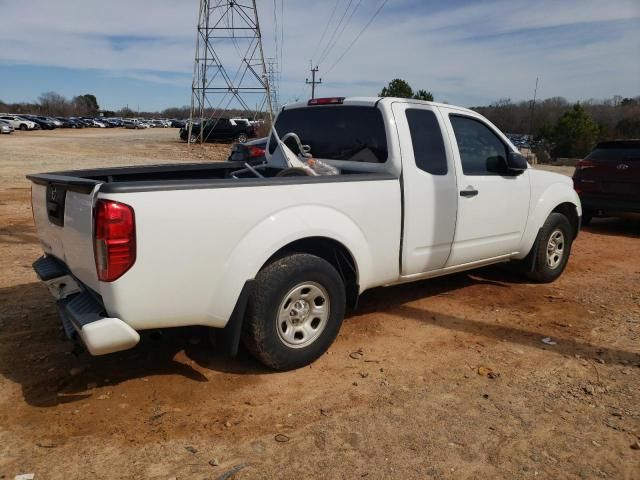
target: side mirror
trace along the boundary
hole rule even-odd
[[[508,171],[518,175],[528,169],[528,164],[525,157],[519,153],[515,152],[509,152],[507,160],[507,167]]]

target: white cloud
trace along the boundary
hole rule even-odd
[[[342,36],[321,66],[323,81],[320,92],[328,94],[374,94],[393,77],[406,78],[414,87],[431,89],[438,99],[467,104],[484,102],[503,97],[518,99],[530,96],[536,76],[541,76],[541,96],[563,95],[571,98],[607,97],[614,94],[637,95],[640,82],[640,2],[633,0],[498,1],[476,2],[456,8],[436,2],[401,0],[391,1],[354,47],[328,75],[323,75],[362,28],[379,4],[380,0],[363,2]],[[99,69],[115,75],[171,85],[184,85],[192,73],[198,0],[111,0],[107,1],[37,0],[26,2],[0,0],[0,63]],[[309,56],[315,50],[334,3],[308,0],[285,0],[284,19],[277,20],[285,25],[281,87],[283,99],[307,96],[304,79],[308,74]],[[258,0],[266,55],[275,56],[273,29],[273,2]],[[339,13],[348,3],[344,0],[339,7]]]

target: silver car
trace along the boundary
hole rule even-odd
[[[0,120],[0,134],[9,134],[13,133],[14,129],[13,125],[9,122],[4,120]]]

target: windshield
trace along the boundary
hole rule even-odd
[[[276,120],[275,128],[280,138],[291,132],[299,136],[302,144],[311,146],[310,152],[313,157],[332,160],[384,163],[388,157],[385,127],[381,113],[376,107],[366,106],[321,106],[319,107],[297,108],[281,112]],[[276,142],[272,135],[269,145],[269,152],[274,153],[276,146]],[[287,140],[286,145],[293,149],[294,145]],[[293,151],[297,153],[297,147]]]

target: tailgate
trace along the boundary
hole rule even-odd
[[[34,220],[39,240],[46,254],[54,256],[65,263],[74,276],[94,290],[98,290],[99,284],[97,276],[93,250],[93,205],[98,183],[90,180],[83,182],[70,182],[55,178],[55,176],[38,175],[28,177],[32,182],[32,204]]]

